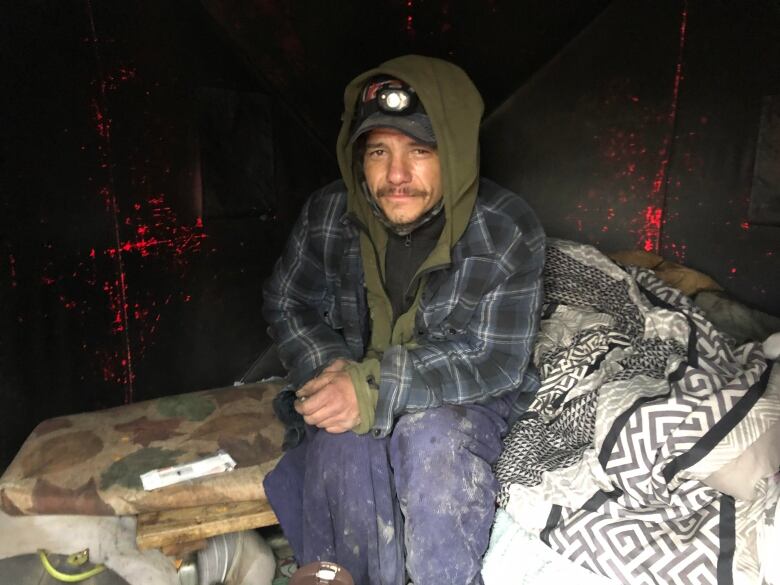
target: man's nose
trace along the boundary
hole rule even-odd
[[[392,156],[389,161],[389,165],[387,173],[388,182],[395,185],[403,184],[411,181],[411,174],[408,162],[403,156]]]

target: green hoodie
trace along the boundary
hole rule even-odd
[[[377,395],[376,385],[380,378],[380,358],[385,349],[391,345],[411,344],[414,336],[414,319],[419,303],[419,295],[425,283],[422,278],[416,300],[408,311],[393,322],[392,308],[384,287],[384,262],[387,239],[386,229],[374,215],[361,187],[360,161],[353,160],[354,148],[349,142],[353,119],[359,95],[369,79],[383,73],[401,79],[413,87],[431,120],[436,139],[441,169],[445,222],[439,241],[417,271],[418,275],[450,263],[450,251],[466,229],[474,207],[479,184],[479,129],[483,108],[481,96],[465,72],[454,64],[438,59],[414,55],[409,55],[390,60],[356,77],[346,88],[344,98],[345,110],[337,144],[337,153],[340,170],[348,191],[348,214],[365,228],[361,238],[361,250],[372,328],[369,353],[361,363],[350,365],[349,370],[358,398],[361,414],[361,423],[354,432],[367,432],[373,424]]]

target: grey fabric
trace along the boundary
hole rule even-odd
[[[709,291],[704,291],[696,295],[694,302],[703,310],[707,317],[718,329],[732,337],[737,345],[750,341],[762,341],[771,334],[780,331],[780,318],[750,308],[738,302],[725,293]]]
[[[206,548],[198,551],[198,565],[199,585],[213,585],[225,582],[236,552],[239,533],[229,533],[209,538]]]
[[[276,568],[276,563],[271,548],[256,531],[248,530],[210,537],[206,548],[198,552],[197,560],[198,585],[270,585]]]

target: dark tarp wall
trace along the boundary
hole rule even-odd
[[[689,263],[712,276],[736,297],[780,317],[780,221],[768,226],[750,220],[748,211],[753,193],[754,169],[763,97],[780,94],[780,3],[775,0],[738,3],[720,1],[714,11],[707,1],[691,2],[685,63],[685,78],[681,85],[675,145],[669,171],[668,222],[664,230],[662,247],[685,246],[684,252]],[[780,202],[780,184],[774,184],[775,196]],[[775,156],[774,166],[780,169],[780,156]]]
[[[299,0],[157,1],[33,0],[0,5],[0,74],[7,84],[0,97],[0,392],[0,469],[8,462],[37,423],[51,417],[232,383],[267,344],[260,312],[260,288],[282,246],[302,201],[311,191],[338,176],[333,149],[341,111],[341,93],[348,78],[386,58],[411,51],[453,59],[467,68],[483,89],[488,105],[499,103],[591,21],[609,0],[560,1],[535,0],[435,1],[391,0],[315,3]],[[508,68],[503,54],[509,46],[514,56]]]
[[[494,108],[550,58],[609,4],[609,0],[343,0],[337,2],[319,3],[305,0],[199,0],[251,66],[272,82],[276,90],[331,149],[340,125],[341,98],[345,84],[357,74],[390,58],[407,53],[416,53],[448,59],[463,67],[481,90],[488,111]]]
[[[748,214],[762,98],[780,93],[780,3],[771,1],[735,2],[700,0],[662,2],[626,0],[614,2],[597,20],[489,117],[483,128],[483,172],[524,194],[539,214],[550,235],[592,243],[607,252],[623,249],[646,249],[709,274],[739,300],[767,312],[780,316],[780,226],[749,222]]]
[[[54,416],[102,408],[163,395],[225,385],[238,378],[267,343],[260,311],[260,286],[281,248],[303,197],[336,174],[335,161],[261,78],[248,70],[197,3],[183,1],[92,2],[88,0],[45,1],[4,4],[0,56],[5,87],[0,97],[0,346],[0,470],[5,466],[37,422]]]

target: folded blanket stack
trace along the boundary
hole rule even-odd
[[[512,428],[495,471],[502,486],[498,501],[519,523],[540,536],[553,550],[597,573],[623,583],[729,583],[739,576],[754,582],[760,576],[753,516],[778,496],[763,478],[753,501],[740,501],[706,484],[707,478],[734,460],[780,420],[780,377],[757,342],[734,347],[732,338],[719,332],[684,294],[660,281],[649,269],[620,266],[589,246],[558,240],[550,240],[545,271],[545,304],[542,325],[535,353],[543,385],[529,413]]]

